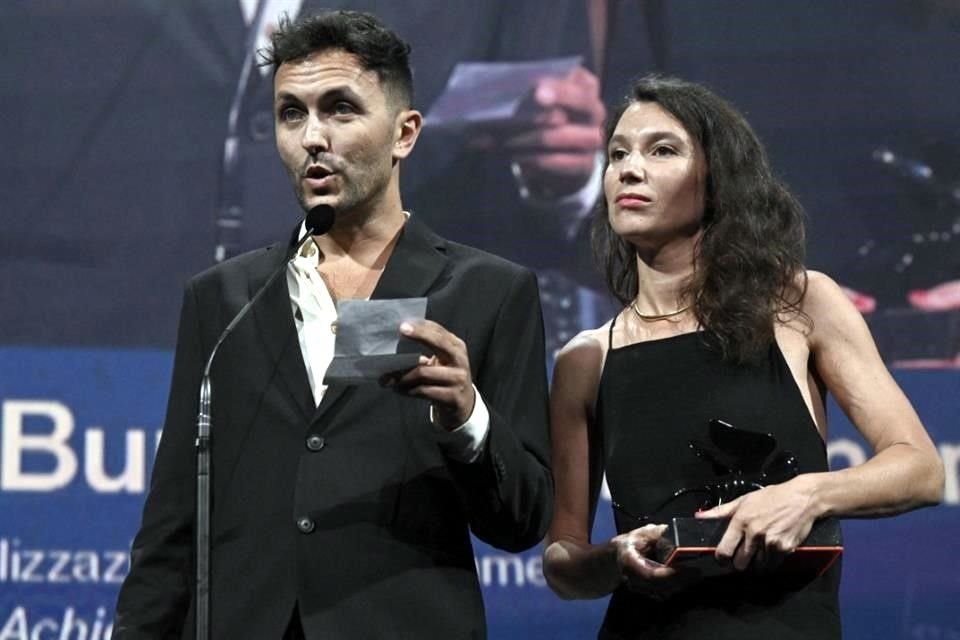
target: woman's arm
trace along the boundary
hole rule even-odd
[[[838,404],[875,452],[866,463],[839,471],[805,474],[779,485],[774,485],[698,515],[702,517],[728,517],[732,520],[717,550],[718,558],[733,558],[736,568],[745,568],[758,548],[763,546],[772,553],[791,553],[807,535],[815,519],[828,516],[859,517],[891,515],[939,502],[942,498],[944,477],[942,464],[932,442],[911,405],[882,362],[865,322],[836,283],[824,275],[811,271],[802,308],[812,322],[807,336],[811,365]]]
[[[591,474],[601,474],[601,469],[590,469],[591,459],[589,433],[604,354],[603,343],[588,332],[573,339],[557,356],[551,390],[552,457],[555,483],[555,505],[543,561],[544,574],[550,587],[561,597],[567,599],[583,599],[603,597],[613,591],[628,577],[633,581],[670,576],[674,571],[644,557],[663,532],[663,528],[651,525],[614,538],[602,544],[591,544],[589,528],[599,491],[599,482],[591,482]]]
[[[864,464],[835,472],[812,475],[811,490],[821,515],[856,517],[891,515],[923,506],[935,504],[942,500],[944,479],[943,467],[935,448],[912,406],[883,363],[864,320],[847,300],[836,283],[823,274],[811,272],[804,310],[814,323],[809,337],[813,366],[846,415],[874,450],[875,455]]]

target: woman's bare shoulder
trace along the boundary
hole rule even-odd
[[[799,272],[794,280],[793,287],[785,294],[786,302],[777,315],[778,324],[789,325],[793,328],[801,329],[801,333],[809,334],[818,317],[825,311],[829,313],[839,307],[852,307],[841,288],[831,277],[824,273],[812,270]]]
[[[571,351],[600,349],[606,352],[608,341],[610,320],[602,326],[597,328],[584,330],[579,333],[570,340],[559,352],[562,353]]]
[[[556,354],[555,362],[554,377],[586,384],[588,387],[595,386],[602,369],[608,346],[609,322],[599,328],[582,331],[575,336],[561,349]]]
[[[551,390],[551,404],[554,427],[557,431],[565,424],[583,427],[590,421],[596,400],[607,349],[609,323],[600,328],[582,331],[569,341],[556,355]]]

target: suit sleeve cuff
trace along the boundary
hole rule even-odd
[[[478,390],[474,387],[476,399],[472,413],[465,423],[451,431],[444,430],[439,427],[435,427],[438,444],[445,455],[458,462],[471,463],[478,460],[483,449],[489,431],[490,419],[489,412]],[[432,404],[430,410],[430,421],[434,422]]]

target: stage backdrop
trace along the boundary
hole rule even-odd
[[[256,0],[182,0],[9,0],[0,5],[0,37],[7,53],[0,93],[0,499],[0,640],[107,640],[117,591],[128,569],[128,548],[137,526],[165,408],[180,292],[185,279],[225,255],[287,236],[299,214],[272,148],[269,75],[254,65],[242,72],[280,9],[295,14],[316,8],[311,0],[270,1],[260,23],[251,26]],[[955,539],[960,530],[960,147],[957,124],[960,9],[940,0],[821,3],[748,0],[732,3],[692,1],[354,1],[322,3],[375,10],[413,43],[418,105],[426,113],[442,102],[458,61],[493,63],[515,80],[582,69],[599,82],[599,97],[611,109],[632,75],[659,70],[707,83],[743,110],[768,146],[771,161],[808,210],[810,264],[834,274],[863,310],[884,355],[936,442],[947,472],[945,505],[890,520],[845,521],[842,608],[846,638],[960,639],[960,586]],[[552,349],[580,329],[601,324],[614,309],[586,260],[585,228],[597,187],[589,168],[563,188],[537,191],[507,154],[476,143],[531,128],[520,106],[486,129],[457,118],[429,120],[419,147],[404,168],[405,205],[445,234],[521,261],[538,271]],[[544,584],[538,550],[515,556],[475,544],[493,639],[593,637],[606,602],[561,603]],[[828,451],[834,469],[862,462],[870,450],[833,406]],[[613,534],[609,500],[603,496],[594,536],[601,540]],[[482,85],[472,93],[476,103],[492,99]],[[606,20],[604,29],[589,29],[590,20]]]

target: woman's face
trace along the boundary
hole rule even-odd
[[[675,241],[693,238],[700,231],[704,208],[705,162],[699,143],[692,139],[681,123],[655,102],[636,102],[627,108],[618,122],[607,149],[609,163],[604,176],[604,189],[610,223],[615,233],[638,247],[658,248]]]

